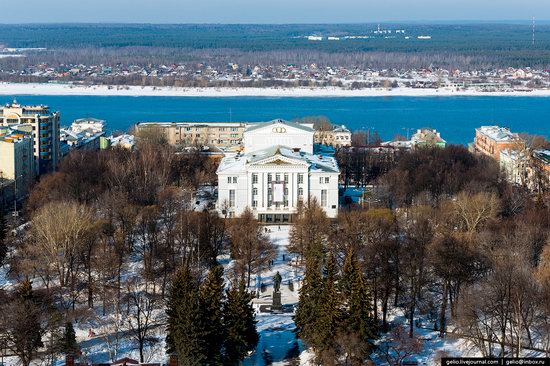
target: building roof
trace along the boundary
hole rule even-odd
[[[308,132],[314,132],[314,129],[304,124],[282,120],[283,119],[277,119],[267,122],[259,122],[247,125],[246,132],[248,132],[263,128],[270,125],[278,124],[282,124],[298,129]]]
[[[198,127],[202,126],[215,127],[219,126],[220,127],[243,127],[245,122],[138,122],[135,126],[142,127],[170,127],[174,126],[181,127]]]
[[[544,150],[539,150],[535,151],[533,155],[538,159],[546,164],[550,164],[550,150],[548,149]]]
[[[339,173],[339,168],[335,159],[332,157],[321,155],[311,154],[284,146],[277,145],[242,155],[227,156],[223,158],[218,169],[217,173],[233,173],[244,172],[247,165],[261,162],[270,158],[278,156],[303,163],[307,164],[310,172],[316,172]]]
[[[517,134],[512,133],[508,128],[497,126],[482,126],[476,129],[484,135],[498,142],[508,142],[513,140],[517,138]]]
[[[344,125],[340,125],[342,126],[335,126],[333,130],[333,132],[340,132],[347,133],[351,133],[349,129]]]
[[[447,142],[442,138],[441,138],[440,134],[437,130],[429,128],[422,128],[418,129],[416,133],[411,136],[411,141],[415,143],[425,143],[430,144],[443,143]]]

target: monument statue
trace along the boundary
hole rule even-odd
[[[277,271],[273,278],[273,284],[274,292],[280,292],[280,287],[282,280],[282,278],[279,272]]]

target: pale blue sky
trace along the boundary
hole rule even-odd
[[[11,22],[41,23],[46,22],[99,22],[154,23],[320,23],[398,21],[447,20],[527,20],[534,16],[541,19],[550,19],[550,0],[544,0],[336,0],[170,0],[21,0],[9,3],[18,9],[13,11],[14,17],[3,16],[0,23]]]

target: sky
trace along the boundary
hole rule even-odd
[[[464,20],[529,20],[534,16],[540,19],[550,19],[550,0],[544,0],[336,0],[137,0],[21,0],[10,3],[25,11],[17,10],[10,12],[13,16],[3,16],[0,23],[54,23],[81,22],[102,23],[106,22],[125,23],[359,23],[393,21],[441,21]]]

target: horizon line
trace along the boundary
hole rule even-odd
[[[8,23],[0,22],[0,26],[57,25],[167,25],[171,26],[182,25],[210,25],[214,26],[225,25],[229,26],[232,25],[303,25],[361,25],[384,24],[405,24],[428,25],[432,24],[436,25],[443,24],[468,24],[472,25],[479,24],[483,24],[487,25],[494,24],[532,24],[533,18],[528,19],[504,19],[500,20],[492,19],[457,19],[441,20],[435,19],[413,20],[373,20],[361,22],[352,21],[348,22],[283,22],[279,23],[275,22],[179,22],[128,22],[124,21],[76,22],[67,21],[51,22],[26,22]],[[539,23],[550,23],[550,19],[535,19]]]

